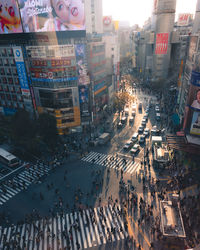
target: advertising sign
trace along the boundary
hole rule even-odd
[[[190,39],[189,51],[188,55],[188,58],[191,62],[193,60],[193,56],[195,51],[196,51],[198,38],[197,36],[192,36]]]
[[[113,27],[112,18],[111,16],[104,16],[103,19],[103,27],[104,31],[112,31]]]
[[[190,133],[191,134],[196,135],[200,135],[200,112],[194,112],[193,115],[191,124]]]
[[[75,57],[74,46],[75,45],[54,45],[52,46],[26,46],[26,49],[28,56],[29,57],[33,59],[39,58],[37,59],[59,58],[74,57]]]
[[[89,79],[87,67],[86,53],[86,49],[84,44],[78,44],[76,45],[75,45],[76,63],[77,67],[78,79],[78,85],[85,85],[89,84]]]
[[[0,2],[0,34],[17,33],[21,33],[23,32],[22,28],[21,21],[19,13],[18,4],[17,6],[16,0],[5,0]]]
[[[79,91],[79,96],[80,108],[81,112],[87,111],[88,113],[89,107],[89,89],[87,85],[83,85],[78,87]]]
[[[21,88],[22,89],[29,89],[28,80],[27,78],[25,66],[22,52],[21,47],[13,47],[13,52],[15,59],[18,75]]]
[[[153,5],[153,12],[156,12],[157,10],[157,8],[158,0],[154,0]]]
[[[183,14],[179,14],[178,19],[178,23],[177,21],[178,26],[187,26],[189,23],[191,14],[189,13],[181,13]]]
[[[167,54],[168,44],[168,40],[169,36],[168,33],[158,33],[156,36],[156,45],[155,54]]]
[[[61,1],[55,0],[18,0],[23,26],[25,32],[41,32],[62,31],[85,30],[85,21],[84,4],[84,0],[65,0]]]

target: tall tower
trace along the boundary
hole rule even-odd
[[[86,28],[86,32],[90,34],[95,33],[99,33],[99,34],[103,33],[103,7],[102,0],[85,0],[85,18]]]
[[[196,10],[194,22],[193,27],[192,33],[198,33],[200,30],[200,0],[197,0]]]
[[[174,23],[175,17],[176,4],[176,0],[154,0],[154,6],[155,24],[154,29],[155,33],[154,44],[153,67],[153,72],[154,80],[165,79],[167,79],[170,60],[171,48],[171,34],[173,30]]]

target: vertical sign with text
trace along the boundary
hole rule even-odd
[[[169,34],[167,33],[158,33],[156,36],[156,43],[155,54],[158,54],[156,55],[161,54],[159,55],[163,54],[167,54],[168,44]]]

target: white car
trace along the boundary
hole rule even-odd
[[[132,105],[132,110],[135,111],[136,111],[137,107],[137,105],[138,104],[134,103]]]
[[[128,150],[133,146],[133,142],[132,141],[128,141],[124,146],[123,148],[124,150]]]
[[[136,142],[138,139],[138,133],[134,133],[131,140],[134,142]]]
[[[131,150],[130,149],[130,153],[135,155],[136,154],[140,151],[139,147],[140,149],[140,145],[139,144],[135,144]]]

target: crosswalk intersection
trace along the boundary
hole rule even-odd
[[[85,156],[80,160],[84,161],[97,164],[100,165],[105,166],[109,168],[117,170],[121,170],[121,169],[125,172],[130,173],[128,174],[133,174],[134,172],[138,172],[141,166],[140,163],[131,161],[132,160],[126,160],[126,162],[125,163],[124,159],[118,156],[114,155],[108,155],[97,152],[90,151],[88,155]]]
[[[27,189],[28,186],[37,181],[38,181],[38,179],[47,174],[51,169],[51,167],[41,163],[36,165],[31,166],[27,169],[26,169],[22,172],[16,175],[12,179],[8,180],[2,184],[1,183],[0,190],[0,205],[2,205],[14,196],[23,190]]]
[[[113,242],[125,239],[128,235],[123,218],[122,211],[120,205],[113,206],[109,205],[108,206],[92,208],[67,214],[58,215],[55,217],[43,219],[37,221],[31,224],[15,225],[9,226],[11,227],[0,228],[0,249],[19,249],[17,248],[12,248],[13,244],[21,249],[31,249],[46,250],[50,249],[54,250],[65,249],[72,249],[72,250],[89,248],[101,245],[111,241]]]

